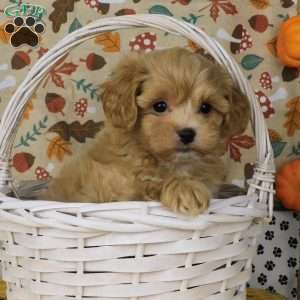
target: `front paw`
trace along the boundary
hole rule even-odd
[[[187,177],[181,178],[172,178],[165,183],[162,190],[161,197],[161,202],[172,210],[178,212],[190,215],[197,215],[204,212],[208,207],[211,194],[207,187],[201,182],[199,180]]]

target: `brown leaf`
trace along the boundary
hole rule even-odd
[[[218,18],[219,14],[220,11],[218,6],[215,4],[213,4],[210,9],[210,15],[215,22],[216,22],[217,18]]]
[[[268,7],[270,5],[269,0],[251,0],[249,1],[253,4],[252,5],[258,9],[264,9]]]
[[[79,65],[74,64],[71,62],[69,63],[64,63],[63,65],[56,69],[55,70],[56,73],[62,73],[67,75],[71,75],[74,71],[75,72],[78,66]]]
[[[241,160],[241,154],[239,148],[233,144],[229,144],[230,158],[231,158],[235,161],[240,162]]]
[[[69,125],[64,121],[60,121],[52,126],[48,129],[48,132],[54,132],[58,134],[63,140],[68,141],[69,141],[71,136],[70,135]]]
[[[38,58],[41,58],[44,54],[48,52],[49,49],[41,47],[40,47],[38,51],[37,50],[38,56]]]
[[[287,120],[286,121],[284,124],[284,126],[287,130],[288,137],[289,136],[293,136],[295,133],[295,131],[300,129],[300,96],[299,96],[289,100],[286,104],[286,106],[289,110],[288,111],[285,115]]]
[[[88,121],[82,124],[81,124],[77,121],[71,122],[73,123],[68,124],[64,121],[61,121],[53,125],[48,131],[57,133],[60,137],[66,141],[69,141],[72,136],[77,142],[84,143],[86,140],[86,138],[94,138],[97,132],[99,132],[103,127],[103,122],[95,122],[92,120],[88,120]]]
[[[269,50],[272,55],[277,57],[277,50],[276,46],[277,40],[277,36],[274,37],[266,43],[266,46],[268,50]]]
[[[74,6],[75,2],[77,2],[80,0],[57,0],[51,5],[55,8],[49,16],[49,19],[52,23],[53,32],[57,33],[60,29],[62,24],[66,23],[67,21],[67,13],[70,12],[74,11]]]
[[[59,135],[58,137],[53,138],[50,142],[48,146],[47,153],[48,158],[51,159],[56,159],[62,162],[65,156],[66,155],[72,155],[72,150],[71,152],[70,147],[71,143],[62,139]]]
[[[81,143],[85,143],[86,138],[94,138],[97,132],[99,132],[103,127],[103,122],[94,122],[93,120],[89,120],[83,124],[81,124],[77,121],[73,122],[69,125],[70,136],[71,136],[76,140]]]
[[[54,84],[58,87],[60,87],[64,88],[64,82],[60,74],[54,73],[56,72],[51,72],[50,75],[51,73],[51,78]]]
[[[44,87],[45,87],[49,79],[49,75],[53,82],[57,87],[61,87],[64,88],[64,81],[61,75],[59,74],[70,75],[77,70],[78,65],[71,63],[73,62],[67,63],[63,63],[66,58],[67,58],[68,54],[67,54],[57,61],[51,70],[43,86]]]
[[[255,145],[255,139],[254,141],[253,137],[246,135],[242,135],[238,136],[235,136],[230,139],[230,144],[234,144],[242,148],[249,149]]]
[[[226,14],[233,15],[237,14],[238,12],[235,5],[233,4],[229,1],[227,2],[220,2],[219,5],[223,10]]]
[[[95,43],[100,45],[103,46],[103,51],[108,52],[119,52],[120,50],[120,34],[117,32],[108,32],[98,35],[95,39]]]

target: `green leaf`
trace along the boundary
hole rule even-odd
[[[242,67],[247,70],[251,70],[257,67],[257,66],[265,59],[261,57],[253,54],[250,54],[243,57],[241,63]]]
[[[169,16],[173,16],[173,15],[169,9],[164,6],[160,5],[156,5],[152,6],[149,10],[149,13],[152,14],[160,14]]]
[[[277,157],[282,153],[287,143],[282,141],[274,141],[270,144],[272,144],[273,152],[274,152],[274,156]]]
[[[31,145],[27,142],[30,141],[37,141],[36,137],[34,136],[38,136],[42,134],[40,131],[42,128],[46,128],[46,122],[48,121],[48,117],[46,115],[43,119],[38,122],[38,125],[34,124],[32,128],[32,132],[28,132],[24,135],[26,136],[21,136],[19,143],[16,146],[15,144],[15,148],[17,148],[21,146],[25,146],[28,147]]]
[[[76,17],[71,24],[68,31],[70,33],[82,27],[82,25]]]

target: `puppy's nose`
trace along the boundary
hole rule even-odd
[[[184,144],[188,144],[193,142],[196,134],[195,130],[190,128],[185,128],[178,131],[178,134],[182,143]]]

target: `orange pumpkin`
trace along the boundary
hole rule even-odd
[[[296,16],[289,19],[282,24],[278,34],[276,46],[277,50],[277,55],[281,62],[285,65],[291,67],[300,67],[300,16]]]
[[[286,208],[300,212],[300,159],[296,159],[285,164],[281,167],[277,173],[276,178],[276,193],[277,197],[282,203],[282,205]]]

